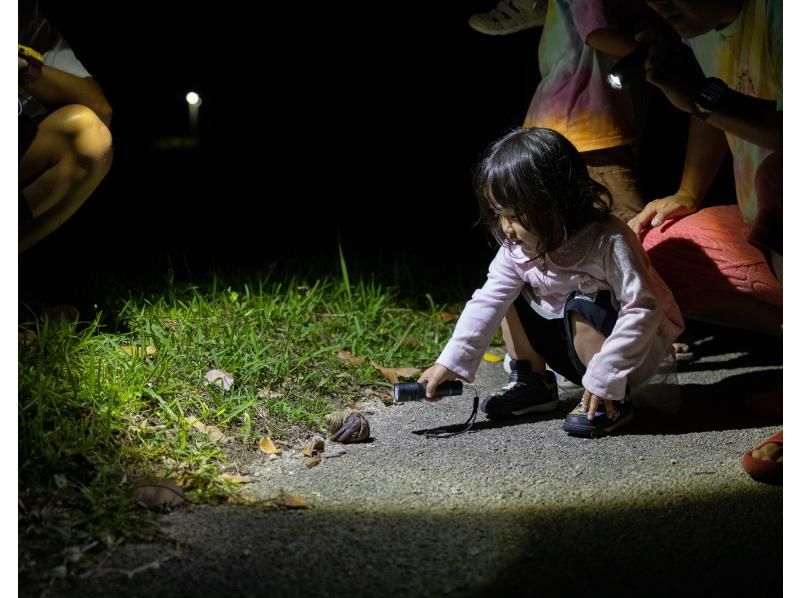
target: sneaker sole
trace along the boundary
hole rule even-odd
[[[581,418],[579,421],[588,423],[584,424],[565,420],[562,428],[568,435],[589,438],[597,438],[613,434],[616,431],[632,422],[634,417],[633,411],[610,426],[604,429],[599,429],[589,424],[585,418]]]
[[[550,402],[532,406],[527,408],[511,412],[512,415],[517,416],[521,416],[530,413],[551,411],[557,409],[559,403],[559,399],[555,399]]]
[[[541,23],[527,24],[517,26],[504,29],[498,29],[494,30],[480,27],[472,23],[468,23],[471,28],[476,31],[483,34],[493,36],[498,36],[511,34],[531,28],[543,27],[544,23],[544,19]]]

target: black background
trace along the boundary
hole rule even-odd
[[[505,36],[485,36],[467,27],[468,15],[493,7],[488,2],[374,3],[250,3],[142,2],[122,4],[92,1],[77,3],[41,2],[42,6],[104,89],[113,107],[114,164],[109,175],[72,220],[21,258],[21,298],[29,302],[85,303],[100,300],[108,281],[145,284],[172,276],[179,280],[202,276],[211,271],[256,271],[282,265],[333,269],[339,243],[354,270],[398,283],[397,263],[405,264],[405,279],[436,280],[469,288],[480,283],[493,250],[477,222],[477,208],[470,184],[470,171],[488,142],[521,123],[539,78],[536,57],[540,28]],[[641,122],[639,149],[644,190],[651,197],[674,190],[682,161],[685,118],[643,85],[636,91],[649,107]],[[186,92],[200,93],[200,147],[159,149],[166,139],[188,135]]]

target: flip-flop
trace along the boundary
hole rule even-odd
[[[742,462],[742,467],[750,476],[759,481],[772,484],[782,485],[783,462],[761,459],[754,457],[752,452],[770,443],[774,443],[782,445],[783,439],[783,430],[760,443],[750,451],[744,454]]]

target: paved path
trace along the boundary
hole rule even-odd
[[[456,596],[503,595],[728,596],[732,587],[738,595],[774,595],[781,589],[781,489],[753,482],[739,467],[743,452],[779,429],[776,421],[754,420],[741,410],[741,400],[776,376],[782,359],[776,342],[717,333],[698,340],[699,361],[683,366],[679,375],[684,405],[676,417],[637,412],[638,422],[624,435],[595,441],[568,437],[560,430],[563,416],[575,402],[565,400],[557,412],[500,426],[480,415],[473,432],[448,439],[425,439],[418,430],[466,420],[472,403],[467,396],[388,407],[378,404],[366,407],[372,430],[372,442],[356,445],[327,445],[321,465],[307,470],[301,457],[288,455],[259,465],[247,494],[270,498],[282,491],[308,499],[314,508],[301,511],[265,511],[239,507],[192,507],[164,516],[164,527],[175,542],[169,545],[128,545],[118,552],[105,575],[84,581],[67,595],[186,596]],[[484,363],[476,385],[481,394],[502,384],[506,378],[499,364]]]

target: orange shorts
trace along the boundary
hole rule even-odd
[[[682,312],[690,314],[706,312],[723,303],[732,295],[747,294],[758,300],[777,306],[782,305],[782,289],[761,251],[747,240],[751,231],[751,224],[744,221],[736,204],[706,208],[680,219],[667,221],[663,224],[647,231],[642,242],[654,267],[670,288]]]

